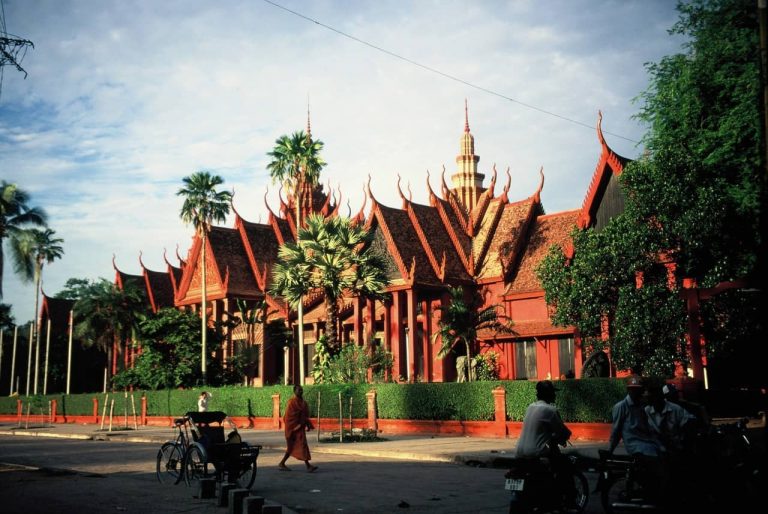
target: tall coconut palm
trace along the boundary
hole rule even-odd
[[[319,155],[324,145],[321,140],[313,141],[308,123],[308,129],[306,133],[302,131],[294,132],[291,136],[283,135],[276,140],[274,149],[267,155],[272,158],[267,167],[274,182],[284,184],[293,195],[296,211],[296,221],[297,229],[302,225],[302,219],[300,195],[304,185],[313,186],[317,184],[321,170],[326,164]],[[300,352],[299,360],[300,376],[300,384],[304,384],[305,371],[304,366],[303,321],[303,305],[300,297],[297,306],[298,343]],[[300,237],[297,230],[297,239]]]
[[[202,380],[205,385],[207,381],[207,309],[206,256],[207,237],[214,222],[223,222],[229,212],[233,193],[226,191],[217,191],[217,187],[225,182],[219,175],[213,175],[206,171],[200,171],[182,179],[185,185],[176,194],[185,198],[180,213],[181,218],[185,223],[192,224],[201,240],[201,253],[202,261],[201,277],[202,281],[201,288],[201,349],[202,355],[201,364]]]
[[[273,274],[273,292],[293,304],[297,303],[306,292],[313,290],[323,291],[326,313],[326,327],[325,334],[330,353],[335,353],[339,350],[338,329],[339,302],[345,293],[370,297],[381,295],[388,282],[383,258],[368,246],[372,236],[363,226],[354,224],[347,218],[336,217],[325,219],[319,215],[310,215],[307,219],[306,227],[301,229],[298,242],[281,245]]]
[[[512,329],[511,322],[498,312],[498,305],[491,305],[483,308],[483,299],[476,293],[466,296],[462,287],[457,287],[449,289],[450,297],[450,302],[446,305],[439,308],[441,315],[438,332],[434,333],[434,338],[440,338],[442,344],[437,356],[442,359],[450,353],[456,345],[463,344],[466,354],[465,369],[467,380],[471,381],[474,375],[471,371],[472,347],[478,338],[478,333],[482,330],[487,330],[498,333],[510,333]]]
[[[40,288],[44,264],[51,264],[54,260],[59,259],[63,256],[63,239],[54,237],[55,231],[49,228],[42,230],[35,228],[30,228],[15,232],[11,239],[11,245],[15,271],[20,275],[23,281],[27,282],[34,281],[35,287],[35,301],[33,339],[35,347],[35,368],[34,393],[37,394],[37,389],[39,370],[39,356],[40,346],[38,321],[39,317],[39,302]]]
[[[2,298],[2,293],[4,262],[3,243],[5,239],[11,237],[26,227],[35,226],[44,227],[47,222],[47,215],[43,209],[28,206],[29,194],[15,184],[8,183],[4,179],[0,184],[0,298]]]

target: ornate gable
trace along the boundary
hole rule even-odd
[[[598,113],[597,133],[601,146],[601,154],[577,220],[579,228],[587,228],[595,225],[599,230],[612,217],[624,210],[624,198],[616,178],[622,173],[624,166],[631,160],[620,156],[608,147],[601,129],[602,113]]]

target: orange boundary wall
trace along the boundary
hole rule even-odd
[[[518,438],[522,427],[522,422],[507,421],[505,402],[505,392],[503,388],[494,389],[495,420],[491,421],[423,420],[397,420],[376,418],[376,391],[367,392],[368,409],[369,417],[362,419],[352,419],[352,428],[373,430],[382,435],[410,434],[502,438]],[[24,415],[22,401],[17,399],[17,411],[15,415],[0,414],[0,421],[22,424],[31,423],[68,423],[101,425],[102,419],[99,413],[98,399],[93,398],[93,415],[80,415],[70,416],[57,414],[57,401],[51,401],[50,415]],[[238,427],[265,430],[278,430],[282,428],[282,419],[280,415],[280,395],[273,395],[273,413],[271,417],[231,417]],[[609,437],[611,425],[607,423],[568,423],[568,427],[573,431],[573,440],[589,440],[606,441]],[[142,426],[172,427],[175,416],[147,416],[146,398],[141,397],[140,416],[137,412],[135,423]],[[337,431],[341,427],[348,430],[350,422],[349,417],[341,421],[337,418],[322,418],[316,422],[318,430]],[[112,416],[112,426],[134,426],[133,416]]]

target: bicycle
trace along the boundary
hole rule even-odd
[[[186,421],[191,424],[194,441],[190,443],[183,459],[183,477],[188,486],[196,486],[201,479],[213,476],[217,482],[237,483],[241,487],[249,489],[254,483],[257,471],[257,459],[262,446],[250,444],[242,440],[236,426],[224,412],[215,411],[211,412],[187,412]],[[232,430],[225,439],[223,424],[226,420]]]
[[[184,458],[190,445],[190,439],[188,417],[174,419],[174,426],[177,431],[175,439],[164,442],[157,454],[156,470],[157,478],[160,483],[172,483],[175,485],[180,483],[184,476],[184,468],[183,466]]]

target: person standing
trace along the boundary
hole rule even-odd
[[[200,395],[198,399],[198,412],[206,412],[208,407],[208,402],[211,397],[210,393],[203,391]]]
[[[278,466],[279,470],[286,471],[290,470],[285,463],[289,457],[293,457],[304,462],[308,472],[314,472],[319,468],[310,463],[311,456],[305,432],[314,428],[309,415],[309,406],[303,398],[303,389],[301,385],[296,384],[293,388],[294,395],[288,402],[283,419],[284,425],[286,444],[286,451]]]

